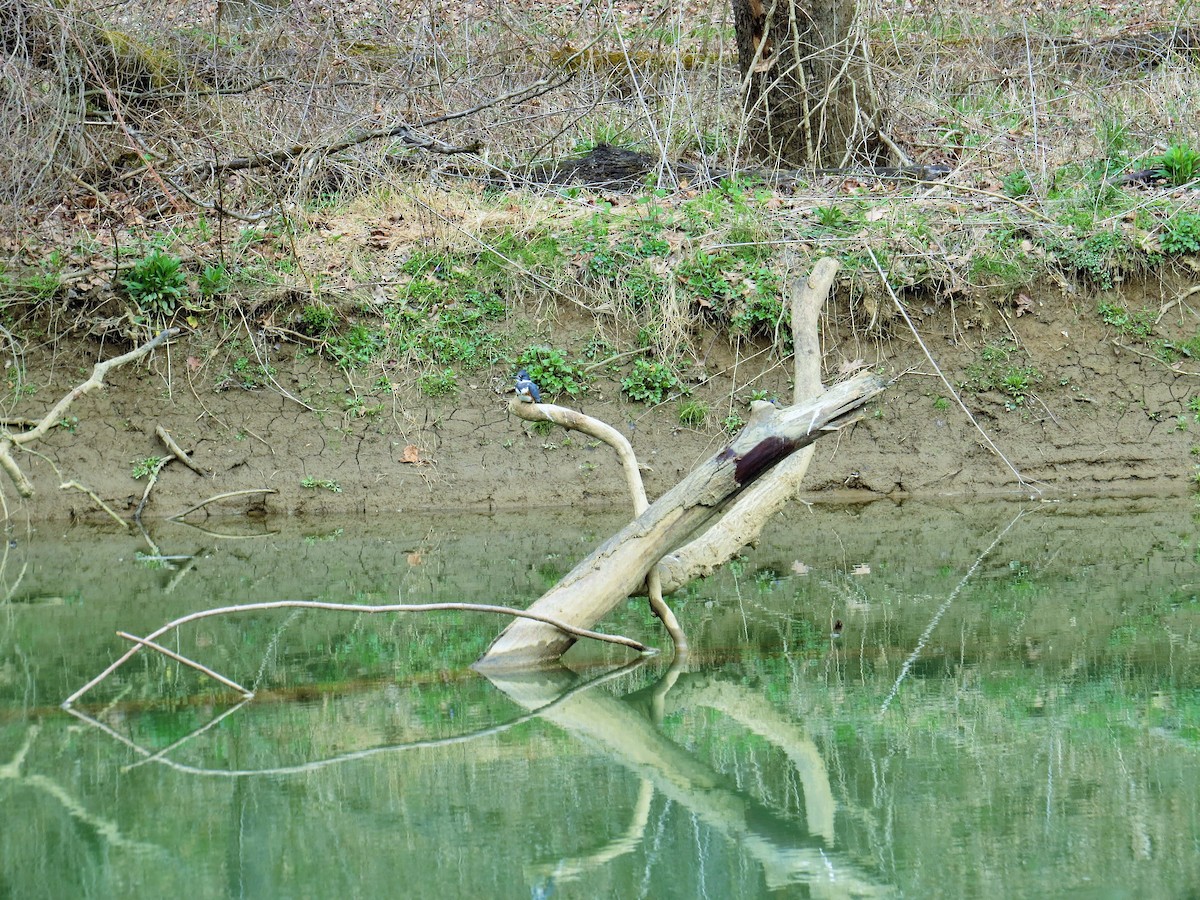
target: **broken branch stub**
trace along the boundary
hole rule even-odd
[[[824,430],[839,427],[854,418],[858,409],[887,385],[879,376],[865,373],[833,387],[812,400],[779,410],[762,403],[750,422],[732,442],[692,472],[645,511],[576,566],[559,583],[531,606],[529,610],[576,625],[595,624],[636,590],[659,559],[721,513],[726,503],[784,458],[815,441]],[[524,620],[510,623],[475,666],[480,669],[529,668],[553,662],[574,643],[574,638],[552,627]]]

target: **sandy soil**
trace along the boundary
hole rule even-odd
[[[209,506],[210,513],[273,514],[361,513],[393,516],[420,509],[493,509],[627,503],[620,472],[610,449],[558,430],[543,436],[507,411],[509,372],[466,377],[453,401],[429,401],[396,374],[392,392],[349,382],[338,370],[288,344],[269,349],[276,384],[248,390],[222,375],[222,342],[212,334],[194,334],[137,367],[114,371],[108,388],[85,395],[72,406],[64,424],[17,458],[38,489],[24,509],[34,518],[105,518],[97,503],[79,490],[60,490],[61,482],[79,480],[126,518],[138,506],[147,482],[132,478],[134,461],[165,454],[154,428],[163,426],[208,474],[203,477],[175,462],[164,468],[150,495],[145,516],[170,516],[221,492],[262,488],[274,493],[241,496]],[[961,392],[978,423],[1027,482],[1025,486],[952,402],[911,333],[898,326],[887,339],[858,339],[845,328],[827,327],[825,365],[832,381],[844,363],[861,360],[899,378],[858,425],[821,441],[807,481],[811,492],[858,492],[853,496],[1031,494],[1035,485],[1047,496],[1185,494],[1191,491],[1200,424],[1187,402],[1200,394],[1190,360],[1174,370],[1102,325],[1096,313],[1096,297],[1042,291],[1020,318],[965,305],[956,311],[927,308],[918,323],[925,342],[953,384],[960,384],[986,344],[1016,346],[1013,359],[1037,368],[1044,376],[1020,407],[1000,392]],[[703,429],[681,428],[675,402],[653,409],[623,400],[615,382],[600,381],[578,406],[626,431],[646,467],[649,493],[655,497],[726,440],[719,422],[756,373],[744,350],[739,366],[726,339],[714,339],[698,365],[710,378],[694,394],[709,404],[713,424]],[[26,355],[27,383],[38,385],[9,414],[38,418],[115,348],[84,340]],[[1124,287],[1125,301],[1157,308],[1181,289],[1156,284],[1149,288]],[[775,365],[755,383],[788,398],[787,366]],[[10,512],[20,507],[11,484],[5,483]],[[552,327],[568,333],[574,325],[566,314]]]

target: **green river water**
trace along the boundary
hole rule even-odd
[[[160,640],[257,692],[250,701],[168,658],[144,651],[66,710],[59,705],[128,647],[116,631],[145,635],[177,615],[221,605],[289,598],[371,603],[470,601],[526,606],[623,520],[617,514],[407,515],[395,521],[155,523],[148,535],[56,526],[14,536],[0,570],[0,898],[155,897],[685,898],[798,897],[1200,897],[1200,530],[1191,501],[1132,501],[799,508],[771,526],[757,549],[672,601],[695,649],[685,666],[672,666],[669,653],[639,661],[616,649],[578,645],[556,671],[489,681],[469,668],[506,620],[459,612],[399,616],[281,610],[199,621]],[[641,602],[630,602],[600,626],[662,646],[665,640]]]

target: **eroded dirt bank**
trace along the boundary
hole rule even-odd
[[[409,372],[367,385],[289,344],[264,346],[275,383],[247,387],[218,336],[196,332],[142,363],[112,373],[107,387],[76,400],[63,423],[17,459],[38,490],[25,509],[34,519],[104,517],[97,503],[80,490],[60,490],[60,483],[77,480],[126,517],[140,502],[147,480],[132,477],[137,463],[166,453],[154,430],[161,425],[208,475],[203,477],[174,462],[161,471],[144,515],[168,517],[221,492],[264,488],[274,493],[234,498],[212,506],[213,512],[261,514],[363,513],[387,517],[427,508],[493,509],[627,503],[622,480],[610,449],[559,429],[543,435],[507,412],[512,373],[496,370],[464,377],[454,400],[432,400],[416,390]],[[989,436],[1021,475],[1051,496],[1186,493],[1193,489],[1200,389],[1191,359],[1170,366],[1096,317],[1096,297],[1047,293],[1030,301],[1019,317],[994,311],[989,322],[965,309],[915,308],[924,341]],[[827,326],[825,364],[829,381],[863,363],[898,379],[857,426],[821,440],[807,481],[813,493],[852,491],[875,495],[958,496],[1031,493],[959,410],[909,331],[894,327],[889,338],[867,339]],[[652,408],[623,399],[616,380],[599,379],[576,406],[625,430],[646,467],[649,492],[658,495],[727,438],[720,422],[758,389],[787,400],[790,362],[715,337],[693,365],[693,397],[708,405],[707,426],[683,428],[675,401]],[[99,360],[125,350],[82,339],[27,354],[25,384],[9,415],[39,418]],[[557,341],[574,327],[567,312],[549,324]],[[1162,295],[1135,299],[1158,308],[1178,288],[1155,287]],[[5,485],[11,512],[19,508],[11,484]],[[1002,383],[1015,372],[1023,391]]]

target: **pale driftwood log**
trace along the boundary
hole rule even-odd
[[[761,479],[746,489],[723,515],[718,525],[662,559],[656,568],[665,594],[673,593],[697,578],[709,575],[759,538],[766,523],[795,497],[807,472],[815,448],[811,445],[800,450],[778,464],[768,478]],[[841,264],[831,258],[824,258],[817,263],[810,276],[794,278],[789,287],[794,355],[794,403],[800,403],[817,396],[823,389],[821,381],[821,353],[818,329],[818,319]]]
[[[531,606],[529,611],[573,624],[598,622],[640,586],[653,566],[666,554],[722,512],[729,501],[787,457],[815,441],[824,430],[837,428],[853,419],[858,409],[885,388],[884,380],[872,374],[862,374],[833,387],[814,400],[780,410],[765,402],[755,404],[750,423],[726,446],[657,500],[642,514],[577,565],[559,583]],[[521,621],[510,623],[475,666],[481,669],[535,667],[553,662],[574,643],[574,638],[552,627]]]
[[[636,456],[628,439],[616,429],[601,421],[572,409],[551,404],[525,402],[519,398],[510,403],[510,412],[528,421],[549,421],[568,429],[577,430],[603,441],[615,450],[621,463],[631,495],[635,516],[641,515],[649,505]],[[665,601],[657,569],[652,569],[646,578],[646,588],[650,605],[662,622],[672,640],[677,654],[686,654],[688,646],[685,633],[670,607]]]

